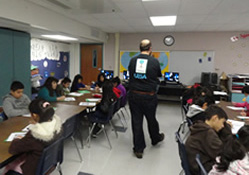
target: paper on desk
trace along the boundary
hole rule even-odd
[[[87,98],[86,101],[89,102],[97,102],[101,100],[102,99],[92,98]]]
[[[86,90],[80,90],[78,92],[83,94],[92,93],[90,91]]]
[[[243,120],[244,119],[249,119],[249,117],[247,116],[238,116],[236,117]]]
[[[80,96],[84,95],[85,94],[74,92],[72,92],[67,95],[79,97]]]
[[[69,101],[67,102],[71,101],[75,101],[77,100],[73,97],[67,97],[63,100],[65,101]]]
[[[219,104],[221,102],[219,101],[215,101],[215,104]]]
[[[31,117],[31,116],[30,112],[29,114],[24,114],[21,116],[26,117]]]
[[[21,130],[24,132],[28,132],[33,125],[34,124],[30,124],[28,125],[24,128]]]
[[[13,132],[13,134],[12,132],[6,140],[4,141],[9,142],[10,142],[14,140],[16,138],[21,138],[25,136],[27,132]]]
[[[226,92],[218,91],[213,91],[213,94],[216,95],[227,95],[227,93]]]
[[[96,103],[92,102],[81,102],[80,101],[79,106],[92,106],[90,107],[95,106],[96,106]]]
[[[227,106],[227,108],[234,110],[239,110],[240,111],[246,109],[242,107],[241,107]]]
[[[239,121],[228,119],[227,121],[231,122],[232,124],[232,133],[235,134],[237,133],[240,128],[244,126],[245,122]]]

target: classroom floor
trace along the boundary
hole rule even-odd
[[[123,133],[118,131],[118,137],[117,139],[113,131],[111,131],[110,127],[107,127],[107,132],[113,148],[110,151],[108,143],[103,132],[97,138],[93,138],[89,149],[85,144],[84,149],[80,149],[83,158],[83,162],[80,162],[76,149],[71,139],[69,139],[65,142],[64,155],[64,161],[62,165],[62,169],[63,175],[86,175],[90,174],[97,175],[161,175],[178,175],[181,170],[180,162],[178,154],[178,149],[175,140],[174,134],[181,122],[181,117],[180,104],[175,102],[171,102],[159,101],[157,112],[157,118],[159,122],[161,131],[165,134],[165,140],[161,143],[154,147],[150,143],[150,139],[147,130],[147,123],[144,121],[144,130],[147,146],[144,151],[144,155],[142,159],[138,159],[133,155],[132,148],[132,136],[130,120],[130,115],[128,118],[128,129]],[[120,122],[117,116],[114,120],[115,125],[120,125]],[[86,134],[82,137],[87,138],[88,130],[87,128],[82,131]],[[55,175],[59,174],[56,170],[51,175]],[[79,142],[76,143],[80,146]]]

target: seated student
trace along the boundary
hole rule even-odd
[[[33,124],[28,132],[23,138],[19,139],[14,139],[11,144],[9,148],[10,154],[15,155],[20,155],[18,158],[6,166],[4,174],[7,172],[7,174],[15,173],[16,172],[25,175],[34,175],[36,171],[39,161],[41,155],[44,148],[49,145],[57,139],[59,138],[62,129],[61,124],[60,118],[56,116],[53,107],[49,103],[44,100],[40,99],[36,99],[30,103],[29,108],[31,114],[32,120],[32,124]]]
[[[205,121],[206,117],[205,111],[210,105],[215,103],[212,97],[208,96],[202,96],[194,102],[196,103],[189,106],[189,107],[188,111],[186,115],[191,121],[193,123],[199,120]]]
[[[213,94],[207,87],[203,87],[199,86],[195,88],[193,94],[192,98],[188,99],[187,102],[189,104],[194,104],[195,102],[199,97],[208,95],[209,96],[213,96]]]
[[[244,93],[246,99],[245,102],[241,103],[237,103],[233,102],[234,106],[237,107],[245,107],[248,111],[249,109],[249,95],[248,97],[249,93],[249,85],[245,86],[244,86],[242,90],[242,93]]]
[[[90,87],[93,88],[102,88],[103,85],[106,79],[105,74],[104,73],[100,73],[97,78],[97,81]]]
[[[3,110],[4,112],[7,117],[14,117],[23,115],[29,113],[28,106],[30,104],[30,100],[27,95],[23,94],[24,89],[24,85],[21,82],[17,81],[13,81],[10,88],[10,93],[3,97]]]
[[[249,175],[249,125],[244,125],[238,132],[235,136],[230,136],[227,141],[224,145],[221,155],[216,159],[217,161],[210,172],[209,171],[209,175]]]
[[[202,164],[207,171],[210,171],[215,163],[215,159],[221,151],[223,146],[223,142],[227,137],[227,136],[231,135],[231,128],[226,124],[227,116],[224,110],[219,107],[215,105],[210,105],[206,110],[206,118],[205,122],[202,121],[198,121],[193,125],[190,128],[191,133],[187,140],[185,144],[188,160],[190,166],[190,170],[192,175],[199,175],[199,169],[195,159],[197,153],[200,155]]]
[[[125,87],[121,84],[120,79],[118,76],[112,79],[112,80],[114,87],[115,87],[121,91],[121,96],[123,96],[123,98],[121,102],[121,106],[124,106],[126,104],[126,100],[127,94],[126,96],[126,91]]]
[[[115,94],[112,89],[113,87],[113,85],[111,81],[110,80],[106,80],[102,88],[103,88],[102,98],[100,103],[97,105],[96,110],[93,115],[98,117],[99,118],[104,119],[106,118],[109,111],[109,109],[112,103],[117,100],[117,96]],[[93,132],[94,136],[101,128],[100,127],[96,126]]]
[[[71,87],[71,92],[75,92],[79,90],[89,89],[90,88],[82,83],[83,81],[83,77],[79,74],[75,76]]]
[[[59,96],[58,92],[56,92],[57,85],[58,81],[56,78],[52,77],[48,77],[43,86],[39,91],[38,94],[38,98],[41,98],[45,100],[50,102],[61,101],[65,99],[65,96]]]
[[[70,92],[69,88],[71,81],[68,77],[65,77],[61,82],[61,84],[58,84],[57,87],[57,91],[60,96],[64,95],[68,95]]]

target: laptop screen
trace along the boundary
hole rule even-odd
[[[127,70],[123,71],[123,78],[124,80],[128,80],[129,78],[129,71],[125,71]]]
[[[105,74],[105,78],[108,79],[112,79],[114,75],[112,70],[100,70],[102,71],[100,72]]]
[[[165,81],[174,82],[179,82],[179,73],[177,72],[165,72],[164,76],[165,80]]]

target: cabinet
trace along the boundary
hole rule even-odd
[[[249,74],[230,74],[229,76],[228,74],[229,80],[229,90],[231,93],[231,101],[236,102],[242,102],[243,98],[245,97],[243,93],[242,95],[242,90],[245,85],[249,85]]]
[[[0,28],[0,98],[1,98],[10,91],[10,86],[12,82],[12,81],[16,80],[21,81],[24,85],[25,86],[24,93],[28,95],[30,97],[31,93],[30,72],[30,34],[22,32],[5,29]],[[2,98],[0,101],[0,107],[2,104]]]

